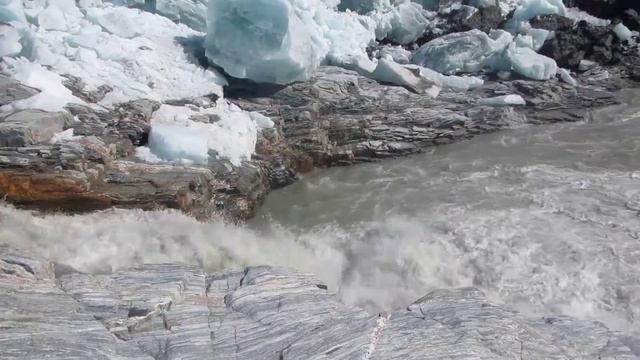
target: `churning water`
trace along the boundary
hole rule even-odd
[[[38,216],[6,206],[0,206],[0,242],[30,249],[84,271],[107,271],[144,262],[179,262],[200,264],[211,271],[261,264],[283,265],[314,273],[345,301],[374,311],[404,306],[433,289],[473,285],[485,291],[491,298],[532,315],[562,314],[602,321],[612,328],[640,335],[640,92],[624,94],[629,104],[594,113],[590,122],[521,128],[475,138],[471,141],[438,147],[426,154],[372,164],[316,171],[292,186],[272,193],[256,218],[243,227],[214,222],[204,224],[173,211],[150,212],[115,210],[73,217],[61,215]]]

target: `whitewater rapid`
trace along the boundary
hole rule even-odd
[[[218,222],[201,223],[174,211],[145,212],[132,210],[114,210],[78,216],[54,215],[40,216],[5,205],[0,206],[0,242],[22,247],[88,272],[108,272],[142,263],[177,262],[199,264],[212,271],[262,264],[283,265],[314,273],[347,303],[363,306],[372,312],[404,306],[433,289],[476,285],[495,300],[528,314],[548,315],[555,314],[602,321],[610,327],[631,334],[640,334],[640,92],[628,92],[624,97],[630,104],[597,111],[588,122],[520,128],[475,138],[471,141],[434,148],[425,154],[373,164],[316,171],[290,187],[272,193],[256,218],[243,227]]]

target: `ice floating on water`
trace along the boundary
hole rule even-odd
[[[628,41],[632,38],[632,33],[623,23],[619,23],[612,28],[614,29],[612,29],[620,41]]]
[[[478,100],[478,104],[484,105],[495,106],[507,106],[522,105],[526,105],[526,101],[519,95],[510,94],[510,95],[499,96],[490,98],[480,99]]]

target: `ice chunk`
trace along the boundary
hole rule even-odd
[[[152,152],[159,157],[165,160],[172,161],[180,161],[185,160],[197,163],[206,163],[208,156],[207,138],[201,133],[199,129],[182,126],[162,124],[154,124],[149,135],[149,146]]]
[[[22,0],[0,0],[0,22],[4,22],[6,23],[14,21],[22,22],[26,22],[23,6]]]
[[[566,8],[562,1],[563,0],[525,0],[522,4],[515,9],[512,19],[518,21],[526,21],[540,15],[556,15],[566,16]]]
[[[82,136],[74,136],[74,132],[73,128],[71,128],[58,133],[55,133],[49,141],[49,142],[53,144],[55,143],[74,140],[75,139],[82,138]]]
[[[253,111],[255,112],[250,112],[249,114],[251,118],[257,125],[260,129],[269,129],[274,127],[275,123],[268,117],[258,112]]]
[[[206,45],[206,56],[233,77],[251,79],[258,82],[285,84],[310,78],[328,51],[323,35],[311,16],[301,8],[296,8],[295,1],[281,0],[238,0],[234,1],[218,0],[210,0],[208,12],[208,29]]]
[[[61,111],[66,104],[71,103],[83,104],[85,102],[72,95],[71,91],[62,84],[62,78],[58,75],[46,69],[38,64],[29,62],[22,58],[15,59],[5,58],[9,66],[9,71],[15,79],[28,86],[39,89],[40,93],[26,99],[15,101],[9,104],[0,107],[0,112],[13,112],[25,109],[37,109],[45,111]]]
[[[434,82],[420,75],[419,71],[409,69],[388,59],[378,59],[377,67],[371,75],[372,78],[378,81],[401,85],[417,93],[427,95],[434,98],[438,96],[440,89]]]
[[[431,69],[415,65],[406,65],[407,68],[414,66],[419,70],[421,76],[432,81],[440,87],[452,89],[460,91],[465,91],[483,86],[484,81],[478,77],[468,76],[443,75]]]
[[[588,13],[577,8],[566,8],[566,17],[573,19],[576,23],[583,20],[592,25],[597,26],[607,26],[611,24],[610,20],[598,18],[593,16]]]
[[[548,80],[556,75],[558,68],[555,60],[539,54],[529,48],[517,47],[513,43],[507,51],[507,58],[511,63],[514,71],[528,78],[539,80]]]
[[[499,56],[512,40],[512,36],[504,31],[497,31],[492,34],[493,38],[479,30],[475,29],[465,32],[448,34],[427,43],[417,50],[412,57],[412,62],[419,65],[430,68],[444,74],[450,74],[470,72],[476,72],[481,70],[486,67],[494,68],[498,66],[498,60],[494,58]]]
[[[125,38],[132,38],[140,35],[137,24],[135,22],[135,14],[130,11],[132,10],[121,7],[114,7],[110,8],[92,8],[88,9],[86,15],[87,19],[103,28],[106,32]]]
[[[400,64],[406,64],[410,63],[410,59],[412,55],[411,52],[399,46],[385,46],[380,50],[379,54],[379,58],[390,57],[396,62]]]
[[[545,41],[551,36],[552,32],[549,31],[544,29],[538,29],[532,28],[527,31],[527,35],[531,37],[532,39],[533,50],[537,51],[543,46]]]
[[[507,71],[503,70],[502,71],[498,71],[496,75],[497,75],[498,78],[505,81],[510,79],[511,77],[511,71]]]
[[[533,39],[531,36],[527,35],[523,35],[519,34],[520,35],[517,35],[514,41],[517,47],[526,47],[532,49],[533,49],[534,45],[533,44]]]
[[[564,16],[566,15],[566,8],[564,5],[562,0],[525,0],[517,6],[511,18],[507,23],[504,28],[513,33],[521,32],[527,29],[526,22],[534,17],[542,15],[555,15],[553,14]]]
[[[482,105],[495,106],[507,106],[522,105],[526,105],[526,101],[519,95],[509,94],[511,95],[507,95],[481,99],[478,100],[478,104]]]
[[[588,60],[581,60],[579,64],[578,65],[578,70],[581,71],[587,71],[592,69],[598,66],[598,63]]]
[[[202,32],[206,32],[206,26],[207,0],[157,0],[153,1],[137,0],[108,0],[116,5],[140,8],[150,12],[156,13],[169,19],[177,23],[185,24],[195,30]]]
[[[63,31],[67,30],[67,26],[64,12],[61,8],[54,4],[48,6],[38,14],[38,23],[41,28],[47,30],[56,30]]]
[[[0,23],[0,57],[7,56],[15,56],[21,53],[22,47],[20,43],[21,36],[16,28],[9,24],[4,24]]]
[[[620,41],[628,41],[630,40],[632,36],[632,32],[622,23],[618,23],[618,24],[614,26],[612,30],[616,35]]]
[[[150,138],[150,148],[154,154],[166,160],[175,161],[186,159],[202,163],[203,155],[211,151],[222,157],[229,159],[232,164],[239,165],[244,160],[249,159],[255,150],[258,128],[250,113],[242,111],[234,105],[229,105],[224,101],[220,101],[215,108],[202,108],[162,105],[154,115],[152,122],[152,130]],[[179,142],[176,143],[176,149],[183,149],[185,153],[192,155],[186,157],[181,152],[178,157],[176,152],[163,153],[162,147],[165,143],[165,139],[152,145],[153,128],[167,126],[183,128],[187,128],[185,135],[193,133],[204,139],[206,152],[200,143],[197,148],[191,148]],[[211,115],[220,120],[211,123],[191,120],[191,118],[199,115]]]
[[[560,68],[558,72],[562,80],[567,83],[574,87],[578,85],[577,81],[572,77],[569,71],[563,68]]]
[[[496,6],[498,6],[498,0],[472,0],[468,1],[469,5],[480,9],[482,8],[486,8]]]
[[[424,9],[418,4],[406,1],[389,8],[384,8],[368,14],[376,22],[376,38],[381,39],[388,39],[399,44],[409,44],[419,38],[425,31],[429,23],[429,21],[424,13]]]

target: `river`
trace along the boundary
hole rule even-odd
[[[114,210],[78,216],[52,215],[40,216],[5,205],[0,206],[0,242],[23,247],[85,271],[107,272],[145,262],[179,262],[199,264],[211,271],[262,264],[287,266],[314,273],[347,303],[360,306],[372,312],[404,306],[435,288],[477,286],[495,300],[527,314],[540,315],[556,314],[598,320],[612,328],[634,335],[640,334],[640,92],[626,92],[621,95],[629,103],[595,112],[587,122],[544,126],[528,126],[478,137],[469,141],[433,148],[425,153],[411,157],[349,167],[318,170],[304,176],[297,184],[272,192],[254,220],[241,227],[220,222],[201,223],[174,211],[145,212],[129,210]]]

